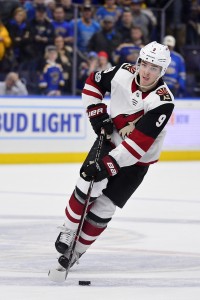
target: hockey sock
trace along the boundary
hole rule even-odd
[[[81,234],[77,243],[77,248],[76,248],[78,253],[83,253],[89,248],[91,244],[95,242],[95,241],[104,230],[106,229],[107,225],[104,224],[103,226],[99,224],[94,224],[96,223],[91,222],[91,220],[86,219],[84,222]]]
[[[75,192],[73,192],[66,207],[65,212],[66,216],[65,225],[67,228],[75,231],[78,227],[79,222],[81,218],[82,212],[83,214],[84,204],[84,199],[82,204],[77,198],[76,199]],[[90,204],[87,211],[89,211],[92,205],[93,204]]]

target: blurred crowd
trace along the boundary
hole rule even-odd
[[[0,0],[1,9],[0,14],[0,95],[46,95],[50,96],[71,95],[73,92],[72,87],[75,74],[75,84],[76,94],[80,94],[87,76],[94,71],[107,69],[119,63],[128,62],[135,64],[141,47],[154,40],[162,43],[168,46],[171,52],[172,60],[164,79],[176,97],[200,97],[200,0],[146,0],[104,0],[100,1],[94,0],[77,1],[67,0],[35,0],[29,1],[21,0]],[[164,26],[164,36],[162,36],[162,26]]]

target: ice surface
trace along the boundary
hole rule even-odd
[[[48,280],[47,273],[49,268],[55,266],[57,254],[54,248],[54,242],[58,233],[57,226],[63,223],[66,200],[73,190],[80,169],[80,164],[34,165],[10,165],[0,166],[0,224],[1,228],[0,241],[0,299],[5,300],[77,300],[105,300],[109,299],[118,300],[195,300],[200,299],[200,190],[199,186],[200,172],[200,162],[188,162],[166,163],[162,162],[152,166],[143,183],[126,205],[122,210],[118,209],[107,229],[97,241],[80,260],[80,264],[73,267],[65,284],[57,284]],[[91,280],[91,286],[78,286],[78,280]]]

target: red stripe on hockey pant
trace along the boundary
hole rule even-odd
[[[140,131],[136,129],[133,130],[133,131],[128,137],[136,143],[142,150],[146,152],[150,147],[153,143],[155,139],[146,135]]]
[[[82,93],[96,98],[101,100],[104,98],[102,96],[97,93],[94,92],[86,89],[84,89],[83,88]]]
[[[123,140],[122,144],[130,153],[132,155],[139,160],[141,157],[141,155],[132,148],[129,144],[124,141]]]

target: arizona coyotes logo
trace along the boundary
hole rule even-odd
[[[126,63],[126,65],[125,63],[122,67],[122,69],[124,69],[128,71],[133,74],[135,73],[136,69],[136,67],[134,65]]]
[[[156,95],[157,93],[160,97],[160,100],[163,101],[172,101],[171,97],[169,93],[165,87],[164,88],[160,88],[160,89],[156,91]]]

